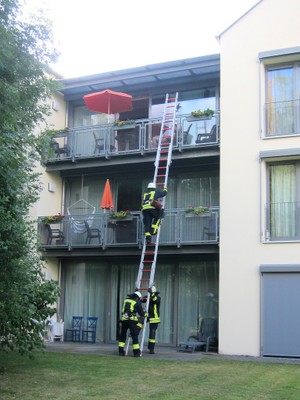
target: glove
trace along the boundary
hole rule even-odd
[[[148,317],[148,313],[146,311],[144,314],[145,319],[146,318]]]
[[[163,190],[164,192],[168,192],[168,190],[166,186]]]

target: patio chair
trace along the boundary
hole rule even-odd
[[[48,234],[47,245],[51,245],[53,239],[57,239],[57,240],[62,242],[63,243],[65,238],[63,232],[59,229],[55,229],[51,228],[50,224],[45,224],[45,226],[47,230]]]
[[[188,127],[186,131],[183,131],[183,144],[187,145],[191,144],[192,139],[193,137],[189,132],[193,124],[192,122]]]
[[[207,142],[212,143],[216,142],[217,136],[216,138],[217,130],[216,125],[213,125],[210,132],[204,133],[199,133],[195,142],[196,144],[209,143]]]
[[[94,154],[99,153],[97,154],[103,153],[105,149],[104,144],[104,139],[102,138],[98,138],[95,132],[93,132],[93,135],[95,142]],[[111,152],[115,151],[116,150],[115,146],[111,145],[109,147]]]
[[[215,218],[210,218],[208,224],[208,225],[203,227],[203,240],[217,240],[218,238],[218,231],[217,222]]]
[[[95,343],[96,339],[96,331],[98,318],[96,317],[88,317],[87,320],[87,324],[86,329],[83,329],[82,332],[82,342],[89,342],[89,338],[91,339],[91,343]]]
[[[61,147],[60,146],[58,142],[56,140],[52,139],[51,142],[51,147],[56,155],[56,159],[60,159],[61,154],[65,154],[67,158],[68,157],[70,156],[71,152],[70,146],[66,144]]]
[[[211,346],[217,347],[218,343],[218,323],[217,319],[213,318],[203,318],[201,322],[200,328],[199,332],[195,335],[189,336],[186,342],[179,343],[178,347],[178,351],[189,351],[194,352],[198,349],[200,350],[204,348],[207,353]]]
[[[70,340],[74,342],[78,341],[79,342],[80,342],[81,336],[81,328],[83,316],[73,316],[72,319],[72,328],[66,329],[66,333],[65,338],[66,341]]]
[[[53,342],[57,340],[62,341],[63,343],[64,337],[64,323],[62,320],[59,322],[55,322],[51,327],[51,337],[50,341]]]
[[[90,228],[90,227],[89,223],[85,220],[84,222],[87,234],[86,240],[86,244],[90,244],[92,239],[93,239],[97,238],[100,245],[101,241],[101,231],[97,228]]]

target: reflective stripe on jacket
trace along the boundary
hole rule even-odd
[[[152,201],[163,197],[167,195],[167,191],[166,187],[163,191],[157,190],[158,189],[154,190],[149,189],[144,193],[142,205],[142,210],[152,209],[156,208],[155,207],[151,205]]]
[[[138,322],[138,315],[142,317],[143,317],[145,313],[139,300],[130,298],[126,298],[123,303],[122,312],[122,321],[123,321],[129,320]]]
[[[142,210],[150,209],[154,209],[155,207],[154,208],[151,204],[154,199],[155,191],[154,189],[153,191],[147,192],[144,194],[142,206]]]
[[[152,293],[150,298],[149,309],[148,311],[149,315],[149,322],[152,323],[160,323],[160,303],[161,299],[159,295],[156,293]]]

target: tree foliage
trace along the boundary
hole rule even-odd
[[[0,0],[0,220],[0,346],[2,350],[17,349],[23,354],[31,354],[34,348],[44,346],[40,334],[44,328],[44,321],[56,311],[52,306],[55,302],[59,293],[57,283],[53,281],[45,281],[43,277],[43,263],[36,249],[36,230],[29,217],[29,210],[38,198],[40,190],[39,176],[35,171],[35,164],[40,161],[44,148],[45,138],[33,134],[34,128],[45,119],[50,112],[45,103],[55,88],[55,82],[49,78],[47,67],[57,56],[52,40],[51,27],[41,16],[37,21],[32,20],[25,21],[19,0]]]

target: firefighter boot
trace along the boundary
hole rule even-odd
[[[149,341],[148,344],[149,354],[155,354],[154,350],[155,344],[155,342],[151,341]]]
[[[151,243],[151,234],[148,232],[146,232],[145,235],[146,242],[147,244]]]
[[[136,357],[140,357],[141,356],[140,349],[134,349],[133,352],[133,356]]]

